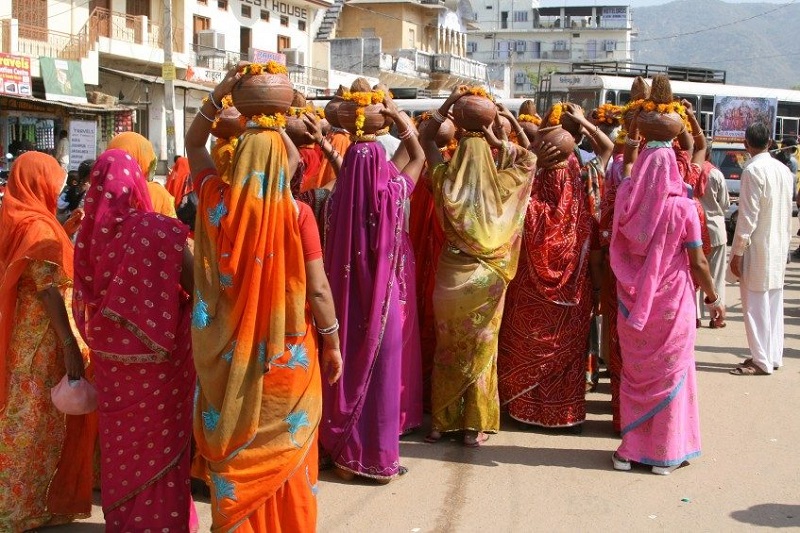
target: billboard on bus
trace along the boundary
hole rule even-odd
[[[749,125],[755,122],[762,122],[769,128],[771,132],[775,132],[778,101],[776,98],[746,97],[734,96],[715,96],[712,138],[713,142],[743,143],[746,129]]]

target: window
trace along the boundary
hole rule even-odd
[[[261,10],[260,13],[260,17],[262,21],[269,22],[270,20],[270,15],[269,11],[265,10]]]
[[[289,21],[288,16],[282,16],[284,15],[280,16],[280,24],[281,26],[288,27],[289,25]]]
[[[251,7],[246,5],[242,5],[241,8],[241,13],[242,17],[249,18],[252,16],[251,13]]]
[[[208,0],[197,0],[197,4],[207,6],[208,4]]]
[[[554,47],[553,50],[556,51],[565,51],[566,49],[566,41],[562,40],[558,40],[553,43]]]
[[[12,3],[12,17],[18,19],[20,24],[19,29],[19,36],[24,38],[47,41],[48,13],[48,1],[23,2],[22,0],[14,0]]]
[[[478,43],[471,41],[467,43],[467,53],[472,53],[476,52],[478,47]]]
[[[277,52],[281,52],[286,49],[291,48],[291,41],[290,37],[286,36],[278,35],[277,38]]]
[[[306,31],[306,21],[302,20],[298,20],[297,26],[299,31]]]
[[[414,28],[409,28],[408,33],[408,48],[416,48],[416,33]]]
[[[240,56],[243,58],[248,58],[251,45],[252,35],[252,31],[249,27],[240,26]]]
[[[197,50],[198,38],[198,32],[205,30],[211,29],[211,20],[210,18],[194,15],[193,18],[193,43],[195,46],[195,50]]]
[[[219,9],[223,10],[227,10],[228,6],[228,1],[226,0],[217,0],[217,5]]]
[[[501,14],[501,29],[507,29],[508,27],[508,11],[502,11]]]
[[[528,22],[528,12],[526,11],[514,11],[513,14],[513,21],[516,22]]]

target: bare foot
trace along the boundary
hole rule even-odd
[[[356,475],[354,473],[336,466],[335,466],[333,471],[341,480],[346,481],[352,481]]]

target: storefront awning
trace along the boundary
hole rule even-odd
[[[164,82],[162,77],[118,70],[100,66],[99,71],[109,73],[135,80],[153,84],[163,84]],[[173,86],[188,89],[192,89],[200,91],[207,92],[211,89],[211,87],[197,83],[176,79]]]
[[[29,96],[0,95],[0,107],[4,110],[8,110],[30,112],[51,112],[54,107],[62,109],[68,112],[77,112],[89,114],[94,114],[102,112],[114,112],[130,110],[133,108],[127,106],[117,105],[111,106],[98,104],[82,103],[81,104],[60,102]]]

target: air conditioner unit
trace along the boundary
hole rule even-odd
[[[526,42],[521,40],[519,40],[515,42],[515,50],[517,53],[521,53],[526,51]]]
[[[528,76],[523,72],[519,72],[515,73],[515,83],[518,85],[522,85],[528,82]]]
[[[615,51],[616,46],[616,42],[614,41],[605,41],[604,44],[604,51],[608,52],[612,52]]]
[[[554,42],[554,46],[553,50],[556,51],[561,51],[566,50],[566,41],[560,40]]]
[[[550,54],[546,51],[542,51],[541,54],[541,59],[548,59]]]
[[[291,67],[305,67],[305,56],[304,51],[294,48],[287,48],[280,51],[286,56],[286,62],[291,71]]]
[[[197,55],[200,57],[225,57],[225,35],[222,33],[215,30],[201,30],[197,32]]]

